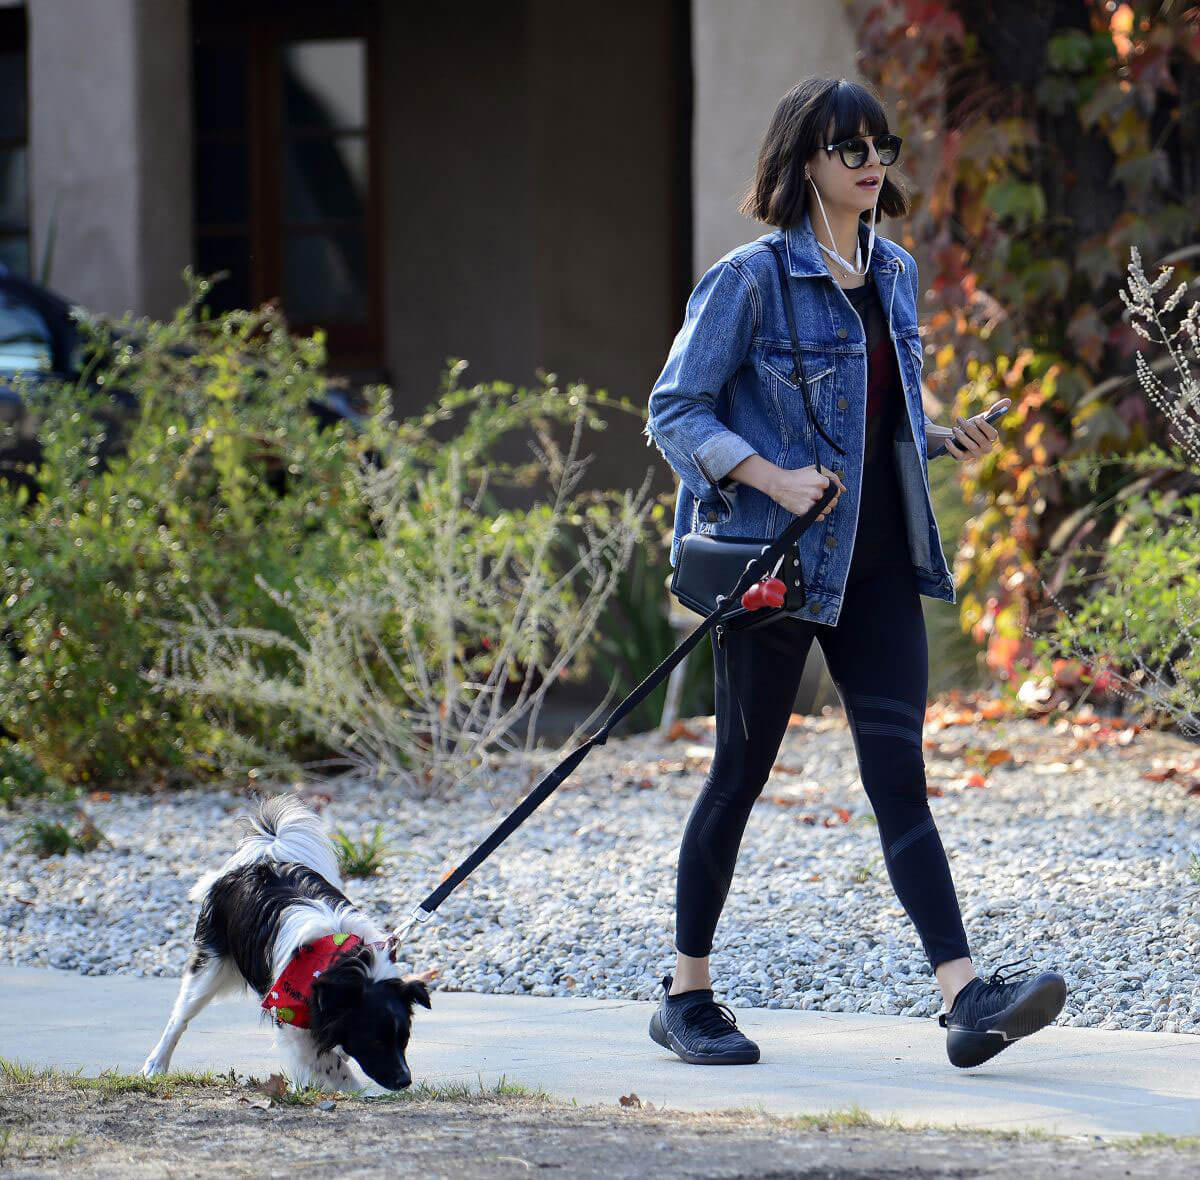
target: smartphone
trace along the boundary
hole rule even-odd
[[[983,420],[990,424],[994,423],[1011,410],[1011,402],[1007,405],[994,409],[984,416]],[[930,460],[949,453],[946,448],[946,440],[942,440],[930,450],[928,456]]]

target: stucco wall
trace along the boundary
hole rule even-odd
[[[29,40],[31,230],[34,271],[39,274],[45,251],[51,249],[50,285],[66,296],[101,312],[166,314],[184,295],[179,273],[190,258],[191,216],[189,49],[186,0],[31,0],[28,6]]]
[[[467,382],[495,378],[532,383],[537,365],[644,404],[682,308],[675,271],[679,197],[672,153],[678,129],[671,101],[675,52],[669,3],[565,6],[552,0],[502,6],[475,1],[462,5],[385,6],[383,16],[384,99],[387,358],[403,409],[422,407],[436,395],[438,375],[447,354],[468,358]],[[589,437],[597,454],[588,481],[626,484],[638,480],[652,460],[638,441],[641,424],[624,415],[605,438]]]
[[[693,268],[696,279],[730,248],[759,236],[771,227],[738,214],[735,209],[753,177],[758,147],[778,100],[794,84],[807,75],[858,77],[855,65],[856,44],[841,3],[810,0],[693,0],[693,56],[695,76],[694,160],[695,224]],[[885,221],[879,231],[888,233]]]

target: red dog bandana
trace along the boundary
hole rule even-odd
[[[280,975],[271,986],[261,1005],[261,1009],[272,1012],[277,1023],[305,1029],[310,1027],[313,982],[339,958],[353,951],[362,941],[358,936],[348,933],[335,933],[320,938],[297,949]]]

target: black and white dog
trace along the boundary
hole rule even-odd
[[[194,944],[175,1004],[160,1040],[142,1067],[145,1077],[164,1073],[188,1023],[212,998],[227,992],[250,988],[262,999],[263,1014],[273,1017],[292,1086],[347,1089],[360,1087],[346,1059],[351,1057],[371,1080],[393,1091],[411,1085],[411,1075],[406,1060],[414,1003],[432,1007],[423,977],[401,977],[388,952],[387,936],[344,895],[336,851],[317,815],[294,796],[280,795],[260,804],[254,813],[241,821],[247,830],[236,851],[220,869],[205,874],[189,892],[189,899],[202,902],[194,933]]]

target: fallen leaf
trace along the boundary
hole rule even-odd
[[[679,721],[675,721],[669,728],[667,736],[667,741],[673,741],[682,737],[693,741],[698,739],[699,735],[695,731],[691,729],[683,722]]]
[[[986,787],[987,781],[983,775],[976,772],[969,775],[966,780],[967,787],[980,788]]]
[[[992,720],[1007,716],[1010,711],[1008,703],[1003,698],[995,698],[981,703],[978,712],[981,720]]]
[[[834,816],[828,816],[823,819],[823,826],[830,827],[848,823],[850,819],[850,812],[843,808],[836,808]]]
[[[927,797],[942,797],[944,793],[941,787],[931,784],[927,784],[926,791]]]
[[[402,976],[404,981],[419,981],[427,983],[432,982],[440,975],[440,969],[436,967],[431,967],[419,973]]]
[[[266,1081],[254,1087],[254,1089],[272,1099],[281,1099],[286,1095],[288,1087],[287,1079],[281,1073],[275,1073],[270,1075]]]
[[[632,1092],[628,1095],[623,1095],[619,1097],[619,1104],[624,1107],[639,1108],[643,1105],[640,1099],[635,1093]]]

